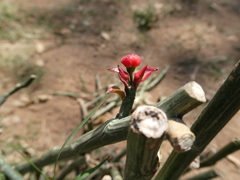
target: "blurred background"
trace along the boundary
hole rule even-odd
[[[66,92],[84,94],[94,93],[96,89],[96,75],[104,87],[118,82],[117,76],[113,76],[107,69],[121,65],[120,61],[123,56],[134,53],[142,57],[142,66],[147,64],[151,67],[159,67],[158,74],[167,66],[171,67],[162,82],[148,93],[151,102],[155,103],[159,100],[169,95],[188,82],[195,81],[202,86],[206,94],[207,100],[211,99],[240,57],[240,0],[234,0],[137,0],[133,1],[119,0],[0,0],[0,91],[1,95],[7,92],[14,87],[16,83],[22,82],[32,74],[36,74],[38,78],[29,88],[22,90],[10,97],[0,110],[0,134],[1,149],[9,162],[18,162],[23,160],[22,156],[13,150],[12,146],[28,147],[25,153],[32,157],[56,146],[61,146],[68,136],[70,132],[78,126],[82,119],[82,114],[75,98],[64,96],[55,96],[47,90],[58,92]],[[236,137],[240,136],[239,112],[214,140],[209,147],[213,151],[220,148]],[[239,161],[234,163],[227,159],[222,160],[217,166],[226,179],[238,179],[240,175],[240,154],[238,152],[231,155]],[[190,126],[204,106],[201,106],[188,115],[184,119]],[[116,116],[118,107],[105,114],[97,120],[98,124]],[[91,97],[86,96],[85,102],[91,101]],[[80,136],[83,131],[79,131],[74,137]],[[121,146],[125,146],[124,141]],[[165,153],[170,153],[170,149]]]

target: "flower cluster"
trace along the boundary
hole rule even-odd
[[[139,84],[147,79],[151,74],[153,72],[159,69],[157,68],[148,67],[148,65],[145,66],[139,71],[134,74],[133,73],[136,67],[138,67],[141,63],[141,59],[138,55],[134,54],[130,55],[128,55],[123,57],[121,61],[121,63],[125,66],[127,71],[123,70],[119,65],[117,68],[109,68],[108,70],[112,72],[118,73],[119,78],[123,83],[125,87],[126,88],[131,89],[129,88],[134,88],[136,89]],[[126,94],[125,91],[119,90],[121,89],[116,86],[114,86],[109,89],[108,89],[107,93],[115,93],[119,94],[122,99],[125,98]]]

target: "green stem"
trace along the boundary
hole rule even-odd
[[[112,177],[113,177],[113,180],[123,180],[123,179],[119,171],[116,167],[112,167],[110,172]]]
[[[64,148],[59,158],[59,160],[74,158],[78,155],[81,155],[85,153],[101,147],[121,141],[126,140],[127,135],[128,131],[129,123],[131,116],[125,118],[119,119],[110,120],[105,123],[99,127],[81,136],[70,143]],[[171,98],[167,98],[160,102],[155,106],[160,109],[164,109],[168,117],[173,117],[180,116],[177,114],[183,115],[187,113],[197,107],[200,103],[195,102],[204,102],[202,98],[204,94],[202,89],[197,88],[199,85],[196,83],[191,82],[181,88],[171,95]],[[41,168],[47,165],[55,162],[57,157],[59,153],[60,148],[55,148],[44,153],[41,157],[36,157],[29,160],[33,163],[38,167]],[[28,162],[22,162],[15,165],[15,169],[24,174],[30,171],[35,170],[33,166]],[[182,107],[178,109],[174,107]],[[185,99],[182,98],[184,95]]]
[[[186,179],[189,180],[199,180],[208,179],[212,179],[216,177],[220,176],[214,169],[210,169],[209,171],[199,174],[191,178]]]
[[[205,148],[210,142],[221,130],[231,119],[240,109],[240,61],[239,61],[223,84],[195,121],[191,128],[192,132],[195,134],[196,138],[191,150],[187,152],[183,153],[178,153],[173,151],[170,155],[162,168],[155,178],[157,180],[174,180],[179,179],[182,173],[187,169],[190,164]]]
[[[136,94],[136,89],[138,89],[134,86],[130,86],[128,89],[126,86],[125,90],[126,94],[125,100],[124,98],[119,112],[117,116],[117,118],[121,119],[122,118],[126,117],[126,116],[130,115],[134,102]]]
[[[230,154],[240,149],[240,140],[238,137],[237,139],[229,143],[216,153],[212,156],[202,162],[201,161],[200,167],[203,168],[201,167],[211,166],[215,164],[220,160]]]
[[[75,160],[69,165],[63,168],[63,169],[60,173],[56,178],[56,180],[59,180],[64,179],[65,176],[78,167],[83,164],[87,162],[86,161],[85,157],[80,157]]]
[[[157,154],[159,150],[165,136],[165,132],[167,131],[168,127],[168,122],[166,114],[158,108],[151,106],[141,106],[136,109],[133,114],[130,122],[130,126],[127,137],[127,150],[126,163],[124,173],[124,179],[129,180],[150,180],[154,175],[157,169],[158,162]]]
[[[24,180],[24,179],[21,174],[10,165],[8,164],[2,154],[0,154],[0,168],[1,172],[5,174],[6,176],[12,180]]]

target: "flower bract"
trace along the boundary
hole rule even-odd
[[[125,91],[121,90],[120,88],[116,86],[113,86],[109,88],[106,93],[108,94],[111,93],[116,93],[120,96],[122,100],[126,97],[126,95]]]

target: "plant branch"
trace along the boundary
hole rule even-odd
[[[191,149],[195,139],[195,136],[187,126],[182,119],[177,118],[173,118],[168,121],[168,130],[166,134],[167,137],[175,151],[180,152],[185,152]]]
[[[238,111],[240,107],[240,60],[234,68],[223,84],[219,89],[211,101],[207,105],[198,117],[196,121],[193,125],[191,129],[194,134],[195,134],[196,138],[191,150],[185,153],[178,153],[173,151],[170,155],[168,159],[165,164],[156,177],[156,180],[174,180],[178,179],[181,175],[187,168],[190,164],[205,148],[210,142],[221,130],[230,120]]]
[[[14,180],[24,180],[24,179],[20,173],[12,168],[5,160],[1,153],[0,154],[0,172],[3,172],[9,179]]]
[[[118,155],[114,156],[113,157],[111,161],[113,162],[117,162],[120,161],[121,158],[126,155],[126,149],[123,149]]]
[[[132,111],[132,107],[134,103],[136,92],[137,89],[136,88],[133,84],[131,87],[125,87],[126,97],[123,99],[122,104],[120,108],[118,115],[117,113],[117,118],[119,118],[120,119],[130,115],[131,111]]]
[[[148,180],[152,178],[155,173],[157,169],[158,162],[157,154],[163,141],[166,132],[168,127],[168,121],[165,113],[159,109],[155,107],[151,106],[139,106],[135,111],[132,116],[130,123],[130,127],[128,132],[127,141],[127,156],[124,175],[124,179],[139,180]]]
[[[112,177],[113,180],[123,180],[123,179],[119,171],[116,167],[113,166],[110,171],[110,173]]]
[[[3,95],[0,99],[0,105],[2,105],[7,99],[7,98],[16,92],[23,88],[25,88],[29,86],[36,78],[36,77],[35,75],[31,75],[24,83],[20,84],[18,84],[20,83],[16,84],[15,88],[14,88],[7,93]]]
[[[104,87],[102,87],[99,75],[97,74],[95,77],[96,83],[96,87],[97,91],[102,89]]]
[[[240,139],[238,138],[236,139],[225,146],[212,156],[208,158],[200,163],[200,167],[212,166],[213,165],[220,160],[230,154],[240,149]]]
[[[60,150],[60,147],[54,147],[54,148],[50,150],[45,153],[39,158],[33,158],[28,161],[30,161],[35,164],[38,168],[41,168],[49,164],[51,164],[55,162],[57,157]],[[16,165],[15,168],[17,170],[22,174],[24,174],[30,171],[34,171],[36,169],[28,162],[21,162]],[[62,151],[59,157],[59,160],[72,158],[75,157],[76,157],[76,155],[72,153],[72,150],[70,146],[66,146]]]
[[[212,179],[216,177],[220,176],[214,169],[210,169],[210,170],[203,173],[197,175],[191,178],[186,179],[188,180],[205,180]]]
[[[205,102],[206,102],[205,94],[201,86],[195,82],[193,81],[188,83],[179,89],[174,93],[166,98],[164,101],[171,101],[172,103],[173,104],[168,104],[169,106],[165,106],[162,108],[161,109],[167,114],[168,118],[169,119],[179,117],[177,118],[182,118],[185,114],[192,110],[192,107],[196,107]],[[163,102],[160,102],[156,105],[154,106],[159,107],[159,105]],[[169,105],[170,106],[172,107],[170,109]]]
[[[85,157],[80,157],[78,158],[71,163],[71,164],[67,166],[63,169],[62,170],[58,175],[57,174],[56,180],[60,180],[65,179],[63,178],[73,170],[81,165],[85,163]]]
[[[118,119],[113,119],[106,122],[99,127],[81,136],[69,144],[64,148],[62,153],[58,159],[61,160],[71,158],[85,153],[97,148],[107,145],[126,140],[129,124],[131,116],[127,116],[126,118]],[[190,111],[195,108],[199,105],[204,102],[202,96],[204,96],[204,92],[200,89],[198,84],[194,82],[190,82],[181,88],[171,95],[171,98],[167,98],[156,105],[157,108],[164,110],[168,117],[174,117],[180,114],[182,115]],[[32,160],[30,161],[40,168],[55,162],[57,156],[60,148],[48,151],[39,158],[30,159]],[[34,169],[28,162],[24,162],[16,165],[16,169],[23,174]],[[181,107],[180,110],[175,108],[175,106]],[[183,95],[185,98],[184,100],[182,97]]]
[[[89,98],[91,97],[87,94],[83,94],[82,92],[82,94],[67,92],[55,91],[47,89],[45,89],[46,92],[53,95],[65,96],[69,97],[78,98]]]

